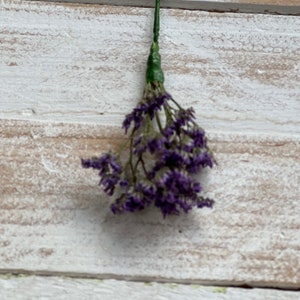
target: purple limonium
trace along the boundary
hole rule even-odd
[[[122,126],[129,139],[122,151],[128,151],[127,161],[123,163],[121,153],[105,153],[99,157],[88,159],[82,159],[82,167],[96,169],[100,178],[100,184],[109,196],[115,195],[116,199],[111,206],[112,213],[135,212],[152,205],[160,209],[164,217],[168,215],[178,215],[182,212],[188,213],[194,206],[200,208],[213,206],[214,201],[201,195],[202,187],[195,176],[204,168],[211,167],[216,163],[212,153],[208,146],[205,132],[196,122],[194,108],[185,109],[163,88],[164,76],[162,71],[158,45],[159,25],[159,15],[160,1],[156,0],[154,31],[154,38],[151,48],[147,66],[146,83],[144,94],[141,100],[131,113],[126,116]]]

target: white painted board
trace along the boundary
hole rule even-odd
[[[137,280],[162,280],[192,283],[219,284],[296,288],[300,286],[300,230],[299,182],[300,164],[298,152],[300,140],[280,136],[244,135],[219,133],[210,135],[211,144],[219,163],[218,167],[202,175],[201,181],[206,194],[217,201],[214,209],[195,210],[190,214],[164,219],[158,209],[150,208],[140,213],[115,216],[109,210],[110,200],[102,194],[97,184],[99,180],[97,174],[81,168],[80,157],[89,157],[115,147],[123,141],[120,130],[99,125],[41,123],[32,121],[4,121],[0,121],[2,148],[0,155],[2,174],[0,213],[1,234],[0,263],[2,272],[17,272],[25,270],[39,274],[79,274],[101,278],[131,278]]]
[[[80,168],[80,157],[88,157],[117,146],[123,138],[119,127],[126,113],[134,107],[142,93],[144,82],[145,63],[151,39],[152,10],[141,8],[77,5],[2,0],[0,10],[0,140],[1,185],[0,193],[0,273],[21,272],[37,274],[166,281],[174,282],[299,288],[300,284],[299,157],[299,102],[300,96],[299,63],[300,17],[241,14],[222,14],[168,9],[162,11],[161,51],[166,78],[166,87],[184,107],[194,106],[200,124],[206,129],[220,166],[203,175],[204,190],[218,202],[213,210],[198,210],[187,216],[163,220],[159,212],[151,209],[139,214],[114,217],[108,210],[109,202],[97,186],[97,176]]]
[[[9,300],[56,299],[54,300],[70,299],[75,300],[90,299],[113,300],[122,300],[125,298],[132,300],[150,300],[154,299],[159,300],[180,300],[184,299],[197,300],[201,299],[214,300],[239,300],[243,299],[252,300],[299,300],[299,292],[286,291],[263,289],[248,289],[215,287],[205,287],[198,285],[183,285],[171,283],[166,284],[162,284],[150,282],[133,282],[110,280],[100,280],[60,277],[40,277],[36,276],[22,277],[7,276],[0,278],[0,286],[2,299]]]
[[[0,79],[0,118],[12,119],[94,123],[113,126],[121,123],[124,115],[134,107],[142,95],[146,62],[151,41],[152,32],[151,28],[153,9],[98,6],[53,4],[30,2],[15,2],[4,0],[0,12],[1,68]],[[161,51],[166,80],[165,85],[168,91],[186,107],[193,106],[204,128],[210,131],[217,131],[253,133],[299,134],[300,86],[300,17],[244,14],[223,14],[175,10],[162,10]]]

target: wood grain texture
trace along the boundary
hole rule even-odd
[[[184,299],[195,300],[203,299],[210,300],[239,300],[243,299],[252,300],[298,300],[300,293],[298,292],[258,289],[222,288],[224,287],[205,287],[197,285],[162,284],[150,282],[141,283],[111,280],[76,279],[72,278],[50,277],[13,277],[8,276],[7,278],[0,277],[0,282],[1,296],[5,299],[23,300],[42,299],[53,299],[57,300],[66,299],[80,300],[85,299],[117,300],[126,298],[132,300],[180,300]]]
[[[152,10],[141,8],[25,2],[2,0],[0,8],[0,158],[1,174],[0,197],[0,273],[23,272],[33,274],[56,275],[195,283],[240,285],[294,288],[300,288],[300,228],[299,185],[300,163],[299,159],[300,41],[300,21],[299,17],[240,14],[224,14],[168,9],[162,10],[161,50],[166,77],[166,87],[185,107],[194,106],[199,122],[208,132],[219,163],[218,168],[202,175],[204,190],[218,202],[213,210],[199,210],[179,218],[173,217],[164,220],[154,208],[137,214],[114,217],[109,210],[109,201],[98,188],[96,174],[80,168],[80,157],[88,157],[116,147],[123,139],[119,126],[125,114],[135,106],[142,93],[144,82],[145,63],[151,39]]]
[[[56,4],[2,0],[0,11],[0,49],[1,53],[0,68],[0,117],[8,119],[43,120],[70,122],[86,122],[107,125],[120,124],[124,114],[133,108],[142,94],[146,60],[151,39],[152,9],[140,8]],[[219,131],[289,134],[299,134],[300,84],[300,17],[238,14],[223,14],[167,9],[162,12],[161,50],[166,78],[166,89],[187,107],[193,105],[205,129]]]
[[[161,6],[165,8],[174,8],[200,10],[224,12],[247,13],[271,13],[275,14],[298,15],[300,14],[300,0],[212,0],[208,1],[196,0],[161,0]],[[49,2],[60,2],[79,3],[83,3],[111,5],[132,6],[153,7],[155,2],[156,1],[140,0],[46,0]]]
[[[80,168],[80,157],[88,157],[116,147],[122,140],[120,130],[99,125],[68,124],[26,121],[1,120],[0,124],[1,140],[0,160],[1,164],[0,239],[0,264],[2,273],[23,271],[38,274],[66,274],[104,278],[128,278],[136,280],[151,280],[214,284],[219,284],[300,288],[300,235],[299,176],[300,172],[299,151],[299,138],[292,137],[215,133],[210,136],[212,147],[216,154],[219,164],[218,168],[203,174],[203,186],[208,195],[217,200],[215,209],[194,210],[191,214],[163,219],[159,211],[153,208],[140,213],[115,216],[109,211],[109,200],[99,191],[97,174]]]

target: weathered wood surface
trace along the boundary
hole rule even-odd
[[[161,0],[161,6],[167,8],[174,8],[187,9],[200,10],[224,12],[253,13],[271,13],[293,15],[300,15],[300,0],[212,0],[208,1],[196,0]],[[46,0],[50,2],[61,2],[82,3],[99,4],[112,5],[152,7],[154,6],[155,0],[150,1],[148,0]]]
[[[0,140],[1,183],[0,188],[0,272],[20,272],[51,275],[62,274],[87,277],[169,281],[178,282],[300,288],[299,154],[300,42],[300,21],[299,17],[237,14],[220,14],[168,9],[162,11],[162,23],[161,46],[168,90],[187,107],[194,105],[200,123],[208,132],[220,166],[204,175],[204,190],[218,202],[213,210],[199,210],[180,218],[173,217],[163,220],[159,212],[151,209],[138,214],[115,217],[108,210],[109,200],[102,195],[98,187],[96,174],[80,168],[80,158],[97,154],[120,143],[121,131],[115,127],[134,106],[142,93],[146,58],[151,37],[152,10],[141,8],[73,5],[10,1],[1,1],[0,12]]]
[[[206,193],[218,201],[214,209],[196,210],[188,215],[163,219],[160,213],[154,209],[135,214],[114,217],[109,210],[109,201],[101,193],[97,185],[98,179],[95,173],[81,168],[79,158],[94,155],[120,144],[120,131],[97,125],[63,124],[2,120],[1,125],[1,180],[0,227],[1,237],[0,260],[1,272],[25,270],[39,274],[81,274],[85,276],[141,279],[148,280],[166,280],[197,283],[284,287],[300,287],[300,235],[299,176],[300,172],[299,153],[299,139],[280,136],[267,137],[220,133],[211,135],[211,143],[219,162],[219,168],[205,174],[203,180]]]
[[[121,122],[124,114],[134,107],[143,92],[145,65],[152,34],[151,29],[153,10],[140,8],[53,4],[45,3],[2,1],[0,12],[0,68],[0,118],[96,123],[106,125],[115,125]],[[187,107],[193,105],[203,125],[208,131],[215,130],[256,133],[299,134],[300,66],[300,17],[234,14],[221,14],[167,9],[162,11],[161,51],[166,78],[166,88]]]
[[[203,299],[216,300],[239,300],[243,299],[250,300],[299,300],[300,293],[298,292],[261,289],[245,289],[217,287],[205,287],[197,285],[163,284],[148,282],[143,283],[122,281],[109,280],[80,279],[56,277],[14,277],[9,276],[0,278],[0,287],[2,299],[26,300],[39,299],[54,299],[58,300],[65,299],[79,300],[86,299],[93,299],[110,300],[114,299],[147,300],[180,300],[184,299],[195,300]]]

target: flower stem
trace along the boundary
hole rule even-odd
[[[129,163],[132,175],[132,179],[134,184],[136,181],[136,177],[135,170],[133,164],[133,155],[132,151],[133,145],[133,137],[130,138],[130,139],[129,158]]]
[[[160,0],[156,0],[155,14],[154,25],[153,31],[154,37],[153,39],[154,43],[158,43],[159,32],[160,26]]]
[[[150,53],[150,54],[148,58],[146,75],[146,79],[147,83],[163,83],[164,81],[164,77],[163,72],[161,68],[161,60],[159,52],[159,48],[158,41],[160,25],[159,23],[160,13],[160,0],[156,0],[155,15],[154,20],[153,35],[154,33],[153,42],[151,46]]]
[[[155,112],[156,121],[157,123],[161,134],[163,134],[163,129],[159,116],[157,112]]]

